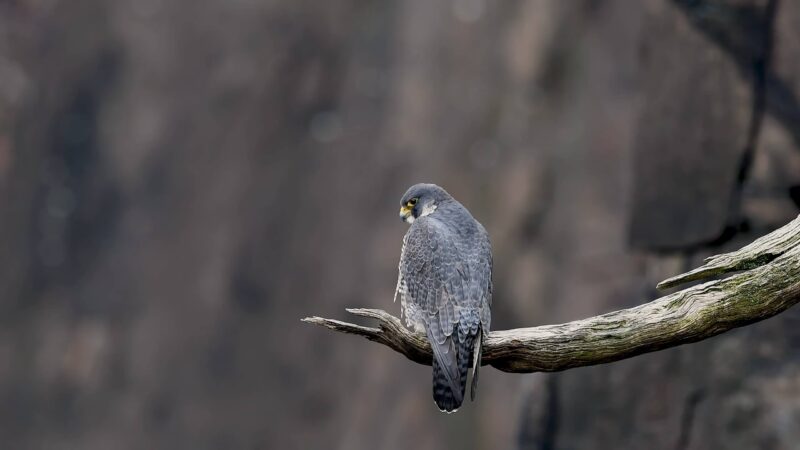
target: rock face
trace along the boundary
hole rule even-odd
[[[800,7],[783,0],[512,2],[318,2],[57,0],[0,4],[0,312],[0,438],[8,448],[348,448],[677,448],[793,448],[800,439],[800,313],[794,311],[709,341],[611,364],[550,375],[515,375],[482,371],[480,397],[453,416],[440,415],[430,400],[429,368],[413,365],[378,346],[325,333],[298,321],[308,314],[334,317],[346,306],[377,307],[397,313],[392,298],[404,225],[395,217],[399,197],[408,185],[427,180],[446,186],[489,230],[495,249],[495,328],[505,328],[570,320],[648,301],[657,282],[708,256],[751,240],[797,216],[800,193]]]

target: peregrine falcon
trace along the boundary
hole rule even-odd
[[[472,368],[471,399],[475,399],[483,338],[490,328],[492,292],[492,260],[491,247],[487,232],[465,207],[453,198],[442,188],[434,184],[415,184],[401,198],[400,218],[411,224],[403,240],[395,299],[399,293],[401,300],[401,317],[405,316],[407,325],[426,335],[433,350],[433,395],[435,403],[442,412],[455,412],[463,402],[469,369]]]

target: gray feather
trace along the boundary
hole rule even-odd
[[[407,325],[424,328],[434,352],[434,397],[441,409],[451,411],[462,403],[465,390],[468,370],[473,369],[471,392],[473,399],[477,388],[477,375],[483,335],[490,330],[492,285],[491,277],[492,267],[491,245],[485,230],[462,205],[447,196],[430,215],[420,217],[415,220],[404,237],[399,268],[398,290]]]

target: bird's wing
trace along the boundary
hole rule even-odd
[[[421,321],[424,325],[436,359],[453,393],[457,396],[462,392],[458,357],[453,340],[448,340],[453,334],[455,325],[460,322],[462,307],[467,307],[464,300],[466,296],[470,277],[470,269],[448,229],[436,220],[425,217],[414,222],[406,235],[400,265],[400,275],[408,296],[417,311],[417,317],[410,319]]]
[[[474,278],[472,286],[473,292],[473,297],[476,302],[473,306],[478,313],[481,326],[483,333],[487,333],[490,328],[491,316],[490,309],[492,302],[492,292],[493,288],[492,281],[493,260],[491,246],[488,235],[481,225],[481,233],[479,233],[479,243],[473,247],[474,249],[470,259],[470,264],[473,268]],[[473,333],[476,329],[476,323],[470,323]]]
[[[474,401],[477,389],[478,377],[481,360],[483,338],[490,329],[492,294],[492,257],[491,246],[488,235],[481,225],[477,223],[478,231],[468,243],[463,251],[471,270],[468,284],[468,291],[464,299],[466,306],[460,309],[459,325],[458,329],[460,341],[464,347],[469,347],[474,359],[469,364],[473,369],[473,375],[471,389],[471,396]]]

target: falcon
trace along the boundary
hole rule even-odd
[[[471,400],[475,399],[483,340],[490,327],[492,292],[492,262],[491,245],[486,230],[469,212],[466,208],[442,188],[434,184],[416,184],[408,189],[401,199],[400,218],[411,225],[403,239],[395,299],[399,296],[401,300],[401,317],[405,317],[407,326],[425,334],[433,350],[433,399],[442,412],[455,412],[462,404],[466,388],[468,373],[472,369]]]

